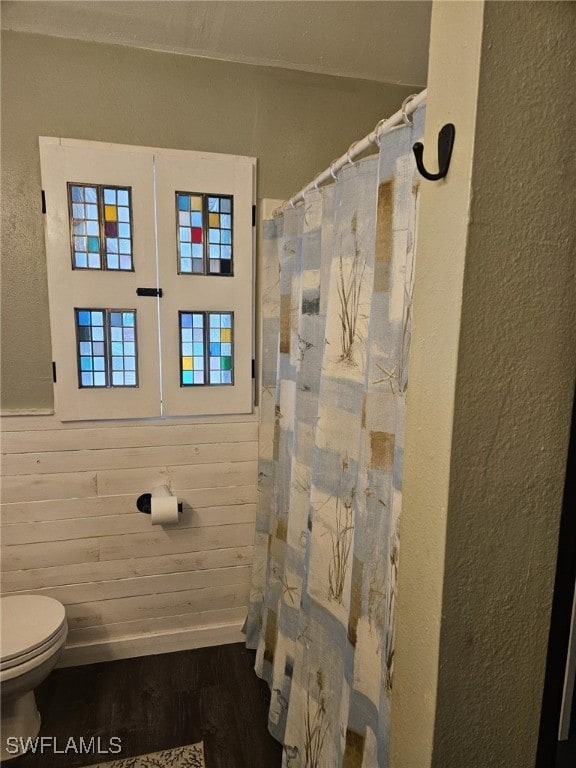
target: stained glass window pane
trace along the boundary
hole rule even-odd
[[[77,269],[101,269],[98,207],[96,203],[98,194],[98,187],[79,184],[68,184],[69,202],[72,236],[72,249],[73,267]]]
[[[131,189],[111,186],[68,183],[72,245],[73,265],[74,269],[100,269],[130,271],[133,269],[132,255],[133,251],[131,221]]]
[[[76,321],[79,382],[80,388],[91,387],[138,387],[138,372],[136,326],[136,310],[96,309],[75,309]]]
[[[105,345],[102,340],[104,336],[105,320],[105,310],[75,309],[76,319],[79,385],[81,388],[90,387],[107,387]]]
[[[132,262],[131,204],[131,192],[130,188],[103,187],[103,216],[105,237],[106,265],[107,269],[114,270],[131,271],[133,267]]]
[[[232,196],[213,195],[185,192],[176,192],[176,216],[178,263],[178,273],[186,274],[233,275],[233,267]]]
[[[233,313],[209,313],[209,339],[208,354],[209,384],[216,385],[233,384]]]
[[[181,386],[205,385],[206,381],[206,347],[204,334],[205,330],[205,314],[200,312],[179,312],[180,324],[180,382]]]

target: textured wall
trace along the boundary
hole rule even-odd
[[[445,184],[429,185],[422,195],[414,307],[414,337],[406,442],[405,504],[401,536],[397,670],[393,708],[399,716],[393,724],[394,768],[453,768],[533,768],[536,752],[576,360],[575,242],[574,219],[576,200],[574,153],[566,152],[576,119],[574,40],[576,7],[571,3],[521,3],[489,2],[482,4],[437,3],[433,9],[427,140],[431,147],[437,125],[456,117],[456,147],[473,143],[468,212],[451,192],[458,189],[463,168],[458,154]],[[452,74],[470,68],[470,90],[478,83],[476,114],[470,116],[466,90],[459,95],[446,82],[461,84]],[[460,291],[446,296],[437,286],[463,268]],[[453,211],[465,216],[466,239],[445,225]],[[461,303],[458,334],[454,335],[453,318]],[[444,312],[449,333],[443,333],[440,311]],[[463,37],[465,47],[450,44]],[[481,49],[473,45],[480,31]]]
[[[51,359],[45,257],[39,198],[40,180],[38,135],[44,135],[257,156],[259,162],[258,197],[288,197],[347,149],[350,143],[368,133],[379,119],[396,111],[410,89],[363,81],[245,65],[50,37],[7,32],[2,34],[2,175],[3,199],[2,256],[2,375],[2,408],[48,408],[52,406]]]

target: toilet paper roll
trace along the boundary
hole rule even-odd
[[[178,500],[176,496],[173,496],[167,486],[159,486],[152,489],[151,494],[151,519],[152,525],[173,525],[179,522]]]

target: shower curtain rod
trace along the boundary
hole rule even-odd
[[[406,122],[407,118],[426,102],[426,89],[416,95],[407,97],[399,110],[390,117],[379,122],[372,132],[359,141],[353,143],[345,154],[331,163],[330,167],[320,174],[311,182],[273,212],[274,217],[281,215],[289,204],[293,207],[298,203],[302,202],[306,193],[318,187],[331,179],[335,181],[335,174],[347,164],[352,162],[372,145],[379,146],[380,136]]]

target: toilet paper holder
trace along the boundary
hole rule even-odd
[[[137,498],[136,503],[137,509],[141,512],[147,514],[151,514],[152,504],[151,506],[152,493],[144,493]],[[181,515],[183,511],[183,503],[178,501],[178,510]]]

